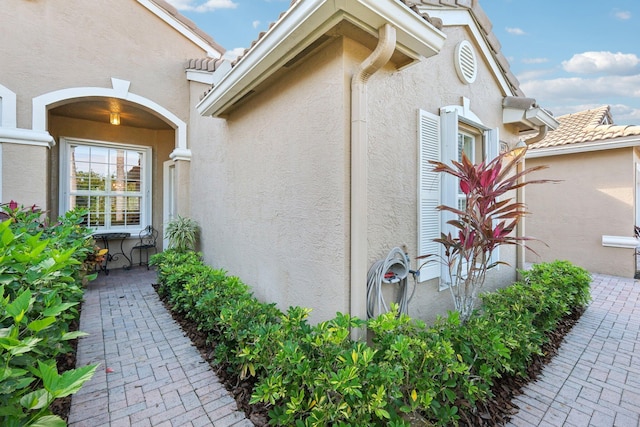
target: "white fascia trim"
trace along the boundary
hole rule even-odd
[[[640,145],[640,136],[633,136],[629,137],[624,137],[592,142],[568,144],[568,145],[553,147],[529,149],[525,155],[525,159],[538,158],[561,155],[591,152],[614,149],[635,147]]]
[[[192,153],[190,149],[182,148],[176,148],[170,153],[169,158],[174,161],[180,161],[178,160],[186,161],[190,161],[192,157]]]
[[[204,71],[200,70],[187,70],[186,75],[187,80],[202,83],[209,85],[212,85],[214,80],[213,76],[213,72]]]
[[[427,13],[431,17],[441,18],[444,26],[467,26],[471,32],[480,49],[481,54],[488,63],[493,73],[502,89],[504,96],[516,96],[517,94],[513,93],[510,86],[493,56],[489,47],[481,33],[477,24],[467,9],[441,9],[429,8],[418,5],[418,10],[423,13]]]
[[[532,123],[537,126],[547,126],[550,130],[554,130],[558,128],[560,123],[550,114],[545,110],[541,108],[532,108],[524,112],[524,118]]]
[[[151,1],[147,0],[137,0],[140,4],[152,12],[169,25],[206,52],[209,57],[220,58],[225,52],[220,52],[181,22]]]
[[[629,249],[634,249],[640,246],[640,240],[632,237],[624,236],[618,236],[602,235],[602,246],[607,247],[613,247]]]
[[[526,109],[520,109],[511,107],[503,108],[503,124],[521,123],[534,129],[545,126],[551,130],[556,130],[559,126],[559,122],[548,112],[542,108],[539,107]]]
[[[54,138],[46,131],[40,131],[17,128],[0,128],[0,143],[7,143],[38,146],[50,148],[55,145]]]
[[[288,10],[278,23],[263,36],[247,55],[243,57],[233,69],[222,78],[197,106],[198,112],[203,116],[220,116],[231,106],[279,69],[290,60],[335,25],[344,20],[348,21],[376,37],[381,26],[389,22],[396,30],[398,50],[417,61],[437,54],[443,46],[446,36],[402,3],[396,2],[381,2],[377,0],[307,0],[298,2]]]

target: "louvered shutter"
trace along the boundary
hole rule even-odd
[[[459,128],[458,123],[459,119],[457,109],[442,109],[440,112],[442,139],[441,143],[442,147],[441,161],[447,165],[451,165],[453,161],[458,161],[458,138]],[[443,205],[454,207],[458,206],[457,192],[458,180],[455,176],[448,174],[442,174],[441,200]],[[456,219],[456,215],[447,211],[442,211],[440,219],[441,223],[441,230],[446,234],[455,231],[454,227],[447,223],[449,220]],[[440,289],[446,289],[451,285],[448,266],[441,264]]]
[[[499,155],[500,148],[499,137],[499,130],[496,128],[485,131],[485,136],[484,146],[485,154],[485,158],[487,162],[492,160]],[[496,248],[493,252],[491,257],[490,264],[492,264],[499,261],[499,248]]]
[[[429,160],[440,161],[440,118],[435,115],[419,109],[419,117],[418,136],[420,156],[419,165],[418,242],[418,255],[439,254],[441,249],[438,243],[433,242],[433,239],[440,237],[440,212],[436,209],[440,204],[440,196],[441,192],[440,185],[441,174],[434,172]],[[440,265],[437,258],[432,258],[431,262],[424,264],[420,271],[419,282],[439,277],[440,273]]]

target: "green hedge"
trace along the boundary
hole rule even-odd
[[[80,226],[82,212],[71,212],[54,224],[48,224],[36,208],[21,209],[13,204],[4,208],[3,221],[0,225],[0,426],[62,426],[67,425],[61,418],[52,414],[48,409],[53,400],[75,393],[93,374],[97,365],[83,367],[58,374],[56,358],[71,351],[70,341],[84,334],[69,329],[79,316],[78,307],[84,295],[81,280],[85,275],[87,257],[94,252],[93,239],[89,238],[90,230]]]
[[[589,302],[590,277],[587,272],[566,262],[536,265],[531,271],[524,273],[525,280],[501,291],[485,295],[482,310],[463,325],[454,311],[431,327],[394,311],[365,322],[339,312],[334,319],[311,326],[307,320],[310,310],[293,306],[284,313],[271,304],[260,303],[239,279],[203,265],[200,254],[169,251],[154,256],[151,262],[158,267],[161,295],[167,297],[173,307],[195,322],[215,346],[216,359],[242,378],[255,377],[256,384],[251,403],[265,403],[270,409],[271,423],[275,425],[320,426],[375,425],[394,426],[409,425],[409,420],[422,419],[434,425],[457,425],[460,403],[471,405],[489,398],[494,380],[505,374],[524,375],[533,356],[540,353],[547,334],[563,316]],[[371,344],[350,341],[350,328],[367,326],[372,335]]]

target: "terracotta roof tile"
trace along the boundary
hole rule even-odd
[[[560,126],[556,130],[548,132],[544,139],[529,146],[532,150],[543,148],[560,146],[579,143],[586,143],[611,139],[615,138],[640,135],[640,126],[634,125],[614,125],[609,106],[605,105],[597,108],[580,112],[557,117],[556,119],[560,122]]]
[[[184,67],[188,70],[193,70],[213,72],[217,70],[219,67],[225,60],[220,58],[219,59],[213,58],[199,58],[197,59],[192,59],[188,60]]]
[[[179,21],[220,52],[224,52],[227,50],[218,44],[211,36],[202,30],[192,21],[183,15],[179,13],[177,9],[166,1],[164,0],[150,0],[154,3],[161,8],[174,17]]]

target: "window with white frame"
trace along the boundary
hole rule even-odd
[[[61,143],[60,184],[60,205],[62,213],[78,207],[87,210],[85,225],[100,231],[123,231],[134,232],[150,225],[151,213],[151,147],[62,138]]]
[[[440,237],[441,233],[451,231],[448,221],[453,219],[454,213],[436,210],[438,205],[456,206],[462,210],[465,202],[464,194],[461,193],[457,178],[448,174],[434,172],[430,160],[450,164],[454,160],[461,161],[462,151],[474,163],[480,161],[489,160],[497,156],[499,151],[499,138],[498,129],[491,129],[482,124],[478,117],[468,109],[468,105],[441,108],[439,116],[419,109],[418,120],[419,120],[418,133],[420,150],[419,173],[418,251],[419,255],[432,254],[442,254],[442,246],[432,240]],[[421,281],[440,278],[440,289],[448,288],[448,268],[437,262],[431,262],[422,266],[419,277]],[[497,249],[493,254],[493,259],[497,260],[499,256]]]

